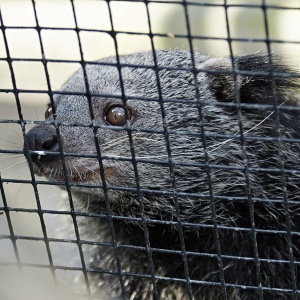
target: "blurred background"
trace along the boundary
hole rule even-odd
[[[94,61],[103,57],[112,56],[116,53],[114,42],[109,32],[112,28],[107,1],[93,0],[74,0],[74,11],[70,0],[35,0],[36,16],[32,0],[0,0],[1,20],[2,29],[0,33],[0,149],[13,150],[22,150],[23,144],[22,132],[20,124],[3,124],[1,120],[19,120],[16,102],[3,34],[6,38],[17,88],[21,90],[35,90],[35,93],[18,92],[22,115],[25,120],[44,120],[44,112],[49,101],[47,93],[48,89],[44,66],[40,60],[44,58],[48,60],[47,65],[52,90],[57,90],[80,65],[81,58],[78,41],[80,40],[85,61]],[[262,5],[263,0],[227,0],[227,15],[229,23],[227,28],[224,0],[193,0],[194,5],[188,5],[187,10],[191,32],[193,36],[193,50],[214,56],[238,55],[258,51],[267,51],[265,21],[266,16],[271,51],[281,54],[291,66],[297,67],[300,62],[299,50],[300,36],[300,0],[281,1],[277,0],[268,0],[264,1],[268,7],[264,16],[263,9],[254,5]],[[153,40],[156,49],[170,48],[189,49],[185,12],[181,0],[170,2],[166,0],[148,4],[148,13],[145,4],[141,1],[110,1],[113,28],[117,33],[118,54],[124,54],[151,49],[148,19],[149,12],[152,33],[159,34]],[[16,261],[12,241],[6,237],[10,234],[6,214],[0,214],[0,299],[42,299],[56,299],[71,299],[70,292],[65,292],[77,276],[76,272],[56,271],[63,288],[59,292],[52,288],[53,282],[49,268],[24,267],[22,273],[13,265]],[[5,183],[4,188],[7,203],[9,207],[31,209],[37,209],[36,198],[31,184]],[[15,235],[39,237],[43,237],[39,214],[24,212],[11,212],[10,216]],[[31,179],[26,162],[22,155],[15,155],[0,154],[0,172],[3,179]],[[21,263],[49,265],[44,242],[19,239],[17,243]],[[55,187],[40,184],[38,188],[42,209],[60,210],[66,195]],[[50,248],[53,255],[54,263],[69,266],[78,266],[78,262],[68,259],[77,251],[75,245],[62,243],[50,243]],[[59,216],[44,214],[43,219],[46,225],[48,237],[62,237],[61,232],[56,232],[57,224],[63,224],[69,221],[67,216]],[[230,48],[227,41],[228,29],[233,40]],[[51,27],[57,30],[42,29],[39,36],[37,25],[41,27]],[[78,28],[85,29],[76,34],[74,12]],[[3,207],[3,200],[0,195],[0,207]],[[60,63],[54,60],[65,60]],[[41,42],[43,46],[43,55],[41,49]],[[13,264],[5,266],[6,262]],[[31,126],[27,125],[26,130]]]

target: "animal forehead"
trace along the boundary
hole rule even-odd
[[[60,97],[55,98],[54,103],[55,101],[56,111],[58,113],[65,110],[68,111],[69,111],[81,109],[88,107],[88,98],[85,96],[81,95],[63,94],[65,95],[60,95]]]

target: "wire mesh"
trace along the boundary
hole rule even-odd
[[[11,25],[5,16],[5,4],[0,11],[0,21],[5,55],[0,60],[7,64],[11,87],[0,88],[0,94],[13,96],[16,118],[0,118],[3,134],[9,126],[18,130],[22,143],[21,147],[10,146],[0,151],[10,165],[0,172],[0,217],[6,229],[0,233],[0,241],[12,254],[9,259],[0,256],[0,266],[8,268],[17,267],[21,273],[28,268],[49,270],[55,286],[60,286],[61,271],[70,273],[79,283],[70,286],[86,299],[298,299],[299,232],[299,109],[298,105],[299,75],[292,67],[285,67],[273,52],[277,45],[298,45],[300,41],[272,38],[273,23],[269,20],[271,13],[300,12],[299,3],[295,1],[288,5],[264,0],[251,2],[243,1],[96,1],[105,7],[109,28],[90,28],[81,24],[79,5],[86,5],[81,1],[67,1],[73,26],[49,26],[40,21],[39,1],[29,1],[33,24]],[[230,11],[237,8],[259,12],[262,17],[262,37],[233,36]],[[49,56],[44,36],[47,32],[74,32],[79,55],[75,58],[54,59]],[[195,33],[192,12],[207,8],[223,11],[225,37],[218,37]],[[121,30],[114,15],[114,5],[140,3],[145,11],[146,31]],[[40,58],[16,57],[9,40],[10,30],[24,31],[33,30],[37,35]],[[108,59],[87,60],[82,33],[105,33],[112,41],[114,56]],[[155,27],[154,6],[167,5],[181,9],[184,27],[178,32],[159,33]],[[15,64],[21,62],[41,63],[46,85],[41,89],[21,86]],[[50,101],[46,120],[24,118],[24,107],[22,98],[26,94],[44,96]],[[122,34],[146,37],[149,41],[149,51],[127,56],[121,55],[119,38]],[[81,69],[60,89],[53,87],[50,64],[77,64]],[[199,53],[195,45],[219,40],[227,46],[229,57],[211,59]],[[61,207],[48,209],[41,196],[41,187],[62,187],[66,195]],[[19,234],[15,227],[16,213],[38,218],[39,233]],[[45,246],[43,262],[23,258],[21,241],[30,243],[33,249],[38,242]],[[20,186],[32,186],[31,196],[23,195],[21,204],[8,200],[7,186]],[[157,50],[157,38],[187,41],[186,50]],[[265,54],[258,53],[245,56],[236,56],[235,43],[263,45]],[[25,163],[24,159],[15,163],[14,159],[25,156],[28,164],[27,178],[19,179],[16,173],[8,177],[5,170]],[[50,189],[53,200],[60,192],[56,189]],[[35,208],[25,206],[29,199],[35,203]],[[60,232],[55,236],[51,231],[51,225]],[[208,27],[215,21],[212,13]],[[53,217],[52,225],[47,221]]]

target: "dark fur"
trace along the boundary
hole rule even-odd
[[[117,253],[123,275],[124,290],[122,294],[115,249],[111,246],[94,246],[90,252],[92,269],[114,271],[116,275],[92,272],[91,286],[94,293],[101,293],[100,299],[190,299],[225,299],[225,289],[228,299],[259,299],[259,293],[266,299],[292,299],[292,270],[295,277],[294,283],[299,287],[298,268],[300,239],[296,232],[300,232],[299,143],[293,139],[300,139],[299,114],[296,100],[292,95],[299,86],[297,78],[292,78],[289,70],[274,56],[271,68],[268,55],[256,54],[235,58],[233,70],[231,58],[209,58],[195,53],[199,91],[195,89],[193,71],[161,69],[159,75],[163,99],[186,99],[187,103],[167,101],[163,104],[172,160],[168,159],[161,107],[158,101],[127,100],[127,106],[134,114],[131,124],[132,137],[141,191],[135,192],[112,187],[136,188],[135,171],[131,162],[132,155],[126,130],[115,130],[105,122],[104,116],[107,106],[121,104],[120,80],[116,67],[89,65],[86,70],[91,94],[112,94],[111,98],[93,96],[92,101],[100,148],[104,157],[105,182],[101,183],[99,163],[96,158],[66,157],[65,162],[69,182],[107,185],[110,189],[76,187],[71,190],[77,195],[76,206],[78,210],[88,208],[89,213],[103,214],[105,217],[87,217],[79,224],[91,240],[102,243],[113,243],[109,224],[105,199],[109,201],[112,215],[126,217],[112,221],[118,246]],[[91,124],[88,100],[82,96],[60,95],[55,98],[56,121],[66,123],[59,127],[64,152],[97,154],[92,129],[85,127],[71,127],[67,123]],[[150,69],[122,67],[122,74],[126,96],[145,97],[159,99],[155,72]],[[32,154],[36,171],[52,180],[64,180],[61,160],[57,157],[39,159]],[[158,66],[193,68],[189,52],[175,50],[157,52]],[[51,124],[34,128],[28,135],[29,150],[44,150],[38,136],[45,129],[55,136],[56,132]],[[121,57],[121,64],[154,65],[150,51]],[[86,92],[83,74],[80,70],[63,86],[62,91]],[[147,237],[152,251],[147,254]],[[115,62],[113,57],[99,62]],[[151,260],[156,278],[151,276]],[[142,129],[158,131],[148,134]],[[187,102],[196,98],[197,93],[199,102]],[[240,110],[235,106],[239,101],[242,106]],[[253,108],[243,104],[257,104]],[[152,158],[159,163],[148,163]],[[124,159],[111,159],[115,155]],[[278,110],[274,111],[275,98]],[[131,222],[127,217],[137,218]],[[115,145],[108,144],[115,139]],[[239,133],[242,127],[244,136]]]

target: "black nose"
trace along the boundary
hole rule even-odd
[[[58,152],[59,150],[57,135],[51,131],[51,129],[40,127],[35,127],[28,132],[26,136],[29,150],[32,151],[37,151],[33,153],[30,153],[31,159],[34,162],[43,162],[52,161],[56,158],[58,154],[53,154],[50,152]],[[25,153],[26,157],[29,153]],[[45,152],[46,150],[47,154]]]

